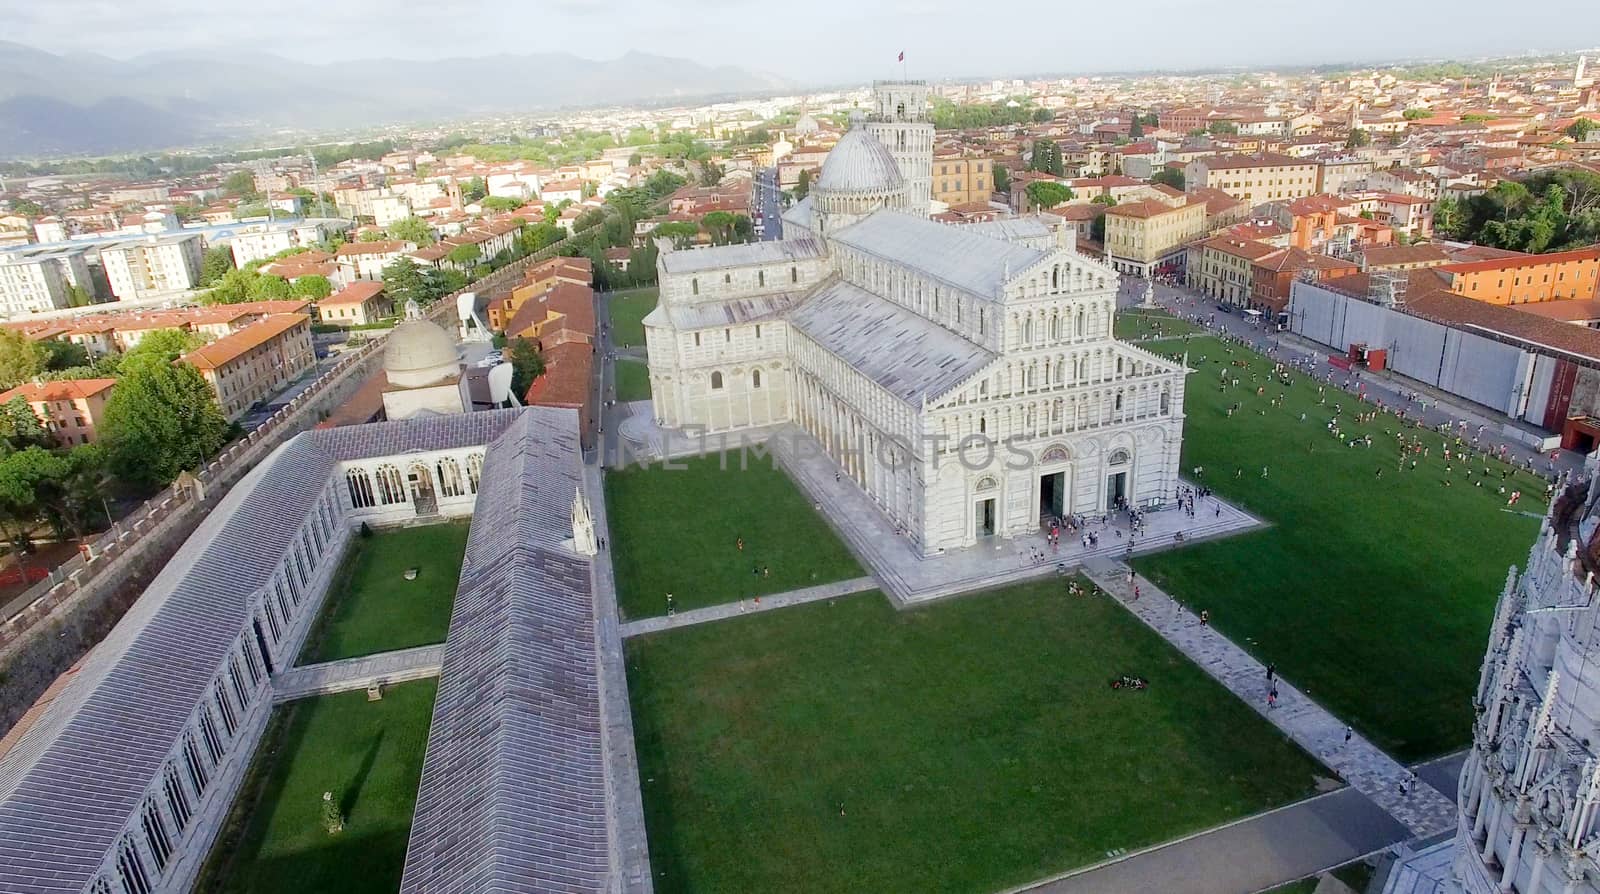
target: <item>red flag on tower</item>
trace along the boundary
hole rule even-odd
[[[904,63],[904,52],[903,50],[898,53],[898,61]]]

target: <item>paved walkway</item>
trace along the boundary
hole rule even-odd
[[[1175,894],[1250,894],[1326,871],[1411,839],[1411,831],[1354,788],[1347,787],[1140,851],[1014,889],[1006,894],[1120,894],[1131,891],[1160,891]],[[1420,778],[1453,793],[1465,756],[1465,751],[1414,767]]]
[[[624,638],[737,617],[833,598],[876,589],[879,583],[871,577],[862,577],[844,581],[793,590],[761,597],[757,600],[747,600],[674,613],[671,617],[661,616],[641,619],[624,623],[621,628],[621,634]]]
[[[610,550],[604,548],[593,558],[592,573],[601,668],[601,713],[607,769],[609,811],[614,822],[613,851],[620,854],[621,894],[651,894],[653,887],[625,663]],[[610,536],[600,468],[588,463],[584,468],[584,490],[589,499],[596,535],[609,544]]]
[[[1288,682],[1278,679],[1279,697],[1275,708],[1266,707],[1268,683],[1263,665],[1212,627],[1201,625],[1196,617],[1145,578],[1137,578],[1142,598],[1133,601],[1126,565],[1096,559],[1085,566],[1090,578],[1217,680],[1391,816],[1400,821],[1417,837],[1427,837],[1455,827],[1455,804],[1426,781],[1419,780],[1406,795],[1399,792],[1411,772],[1357,733],[1347,744],[1344,739],[1345,724]]]
[[[274,702],[282,702],[313,696],[366,688],[373,683],[390,684],[439,676],[445,645],[430,645],[329,662],[289,668],[275,675],[272,681]]]
[[[1204,498],[1193,520],[1176,508],[1145,514],[1146,532],[1135,539],[1128,530],[1125,513],[1090,524],[1099,537],[1098,545],[1086,549],[1072,534],[1064,535],[1059,549],[1051,551],[1042,532],[1022,537],[996,538],[986,544],[924,557],[908,538],[897,534],[887,516],[852,479],[835,479],[836,466],[816,440],[795,426],[787,426],[768,439],[767,448],[825,516],[832,527],[871,570],[894,601],[901,606],[1048,575],[1076,567],[1090,559],[1120,557],[1128,553],[1143,554],[1254,529],[1264,523],[1218,497]]]

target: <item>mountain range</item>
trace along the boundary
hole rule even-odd
[[[278,130],[346,129],[380,124],[554,110],[565,107],[696,99],[785,89],[792,85],[777,77],[730,66],[707,66],[689,60],[632,52],[612,60],[590,60],[566,53],[539,53],[425,61],[376,59],[309,64],[263,54],[224,56],[212,53],[165,52],[121,60],[94,54],[57,54],[0,40],[0,157],[100,153],[173,147]]]

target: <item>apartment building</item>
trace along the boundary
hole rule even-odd
[[[1274,153],[1261,153],[1252,155],[1228,155],[1208,156],[1192,160],[1185,166],[1185,187],[1187,191],[1215,188],[1244,201],[1251,207],[1273,201],[1297,198],[1317,194],[1320,182],[1320,163],[1313,159],[1302,159]]]
[[[335,253],[335,261],[342,271],[346,281],[358,279],[376,280],[382,278],[383,269],[407,252],[415,251],[417,247],[414,243],[397,240],[379,240],[381,241],[349,243],[339,246]]]
[[[384,291],[383,283],[372,281],[356,282],[318,302],[317,314],[321,322],[341,326],[358,326],[371,324],[394,314],[393,302]]]
[[[1246,307],[1251,304],[1255,281],[1254,262],[1281,250],[1280,246],[1223,234],[1189,245],[1186,274],[1189,286],[1199,291],[1210,299],[1235,306]]]
[[[245,415],[254,404],[273,395],[315,366],[309,314],[295,313],[271,315],[184,355],[181,360],[195,367],[211,387],[226,418],[232,422]]]
[[[1600,296],[1600,244],[1585,249],[1536,255],[1527,255],[1439,265],[1435,269],[1453,293],[1488,303],[1506,305],[1563,300],[1592,300]]]
[[[105,407],[117,381],[112,377],[32,383],[25,383],[0,394],[0,405],[20,397],[28,404],[59,447],[70,447],[91,443],[98,440],[97,428],[104,415]]]
[[[70,306],[70,288],[76,284],[88,291],[90,283],[84,248],[68,249],[26,249],[0,253],[0,314],[8,318]]]
[[[993,163],[991,158],[967,155],[957,152],[935,153],[932,166],[932,199],[950,206],[989,202],[993,191]]]
[[[344,229],[343,225],[332,227],[322,222],[321,223],[274,224],[248,228],[235,234],[228,242],[236,266],[241,268],[254,261],[266,259],[289,249],[314,246],[329,236],[334,229]]]
[[[100,249],[100,256],[112,293],[120,300],[135,299],[196,288],[199,280],[203,253],[202,237],[192,234],[177,234],[165,236],[152,235],[144,238],[104,244]]]
[[[1179,267],[1185,262],[1185,244],[1206,232],[1207,215],[1205,202],[1181,197],[1152,199],[1121,204],[1107,208],[1105,215],[1105,253],[1107,261],[1120,272],[1148,277],[1160,268]]]

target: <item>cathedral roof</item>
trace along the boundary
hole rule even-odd
[[[791,291],[716,301],[704,301],[683,305],[674,303],[660,304],[645,317],[646,326],[658,326],[670,323],[673,328],[683,331],[760,322],[780,317],[806,297],[806,291]]]
[[[837,279],[820,287],[790,317],[791,324],[826,350],[898,398],[915,406],[935,399],[968,380],[996,357],[987,349],[915,313],[845,281]]]
[[[663,268],[667,273],[676,274],[721,270],[727,268],[815,259],[823,256],[823,246],[813,238],[764,241],[670,251],[660,256]]]
[[[815,185],[816,189],[835,192],[880,192],[901,189],[905,183],[893,155],[886,146],[862,127],[858,126],[848,131],[827,155]]]
[[[839,231],[833,241],[895,264],[919,271],[932,278],[980,296],[996,298],[1008,278],[1045,257],[1047,252],[1016,243],[989,237],[974,229],[978,225],[948,225],[894,211],[878,211]]]

